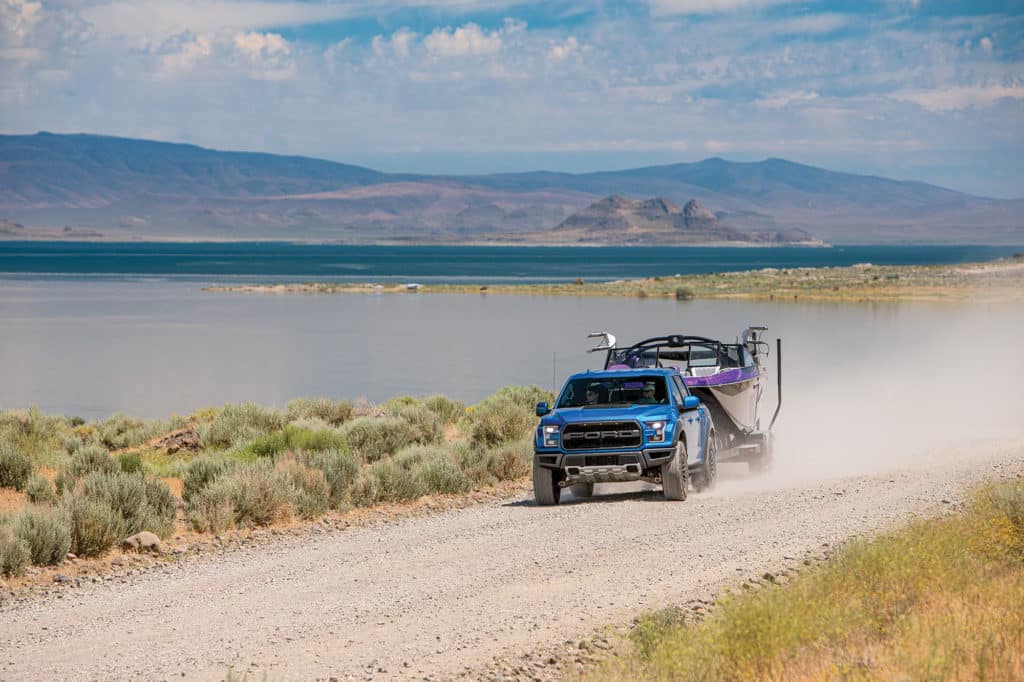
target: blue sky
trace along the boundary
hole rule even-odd
[[[189,142],[213,147],[317,156],[395,171],[463,173],[544,169],[581,171],[698,160],[712,156],[743,160],[779,157],[840,170],[918,179],[984,195],[1024,197],[1024,2],[932,0],[652,0],[629,2],[442,0],[321,1],[219,0],[0,0],[0,132],[86,132]]]

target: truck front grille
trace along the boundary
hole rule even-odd
[[[562,432],[562,442],[564,450],[619,449],[623,448],[638,447],[642,444],[642,432],[637,422],[600,422],[596,423],[579,423],[567,425]]]

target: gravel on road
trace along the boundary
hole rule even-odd
[[[658,490],[607,486],[589,501],[540,508],[528,497],[373,526],[284,538],[278,542],[192,558],[116,581],[108,580],[0,607],[0,680],[75,679],[223,679],[229,668],[252,679],[447,678],[485,668],[494,659],[585,636],[604,625],[626,623],[639,612],[702,597],[780,564],[784,557],[803,556],[854,535],[874,531],[920,513],[931,514],[962,498],[965,488],[982,480],[1020,475],[1024,470],[1024,438],[932,450],[887,471],[815,481],[748,479],[736,469],[712,493],[692,494],[686,502],[665,502]]]

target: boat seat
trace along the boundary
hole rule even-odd
[[[699,377],[707,377],[718,373],[720,369],[716,366],[708,366],[706,367],[690,367],[689,372],[690,376]]]

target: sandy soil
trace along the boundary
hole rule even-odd
[[[222,679],[229,668],[258,679],[453,677],[468,671],[471,677],[483,676],[496,656],[512,656],[587,635],[605,624],[627,623],[637,612],[701,597],[855,534],[872,531],[917,514],[952,508],[967,486],[980,480],[1024,474],[1024,438],[934,449],[900,461],[899,469],[813,481],[745,478],[742,466],[723,467],[726,478],[715,492],[692,495],[686,503],[665,503],[658,492],[607,487],[591,501],[540,509],[527,497],[369,527],[335,530],[184,560],[170,566],[0,607],[0,679]],[[541,678],[558,673],[553,670],[537,670]]]

